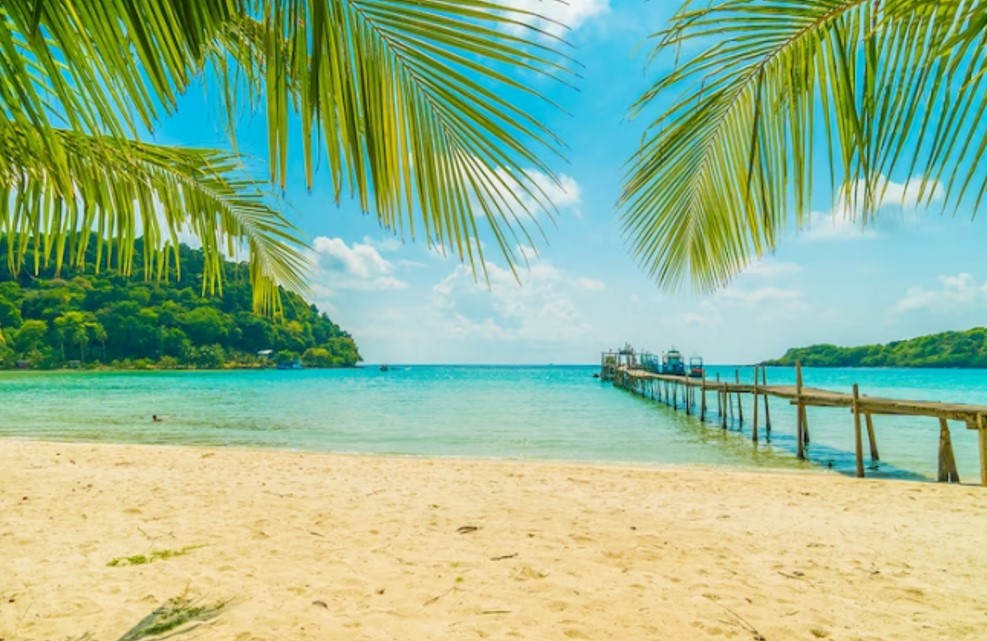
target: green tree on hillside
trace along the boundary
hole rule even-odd
[[[978,205],[987,185],[980,161],[987,149],[983,128],[987,99],[983,70],[987,65],[987,2],[980,0],[716,0],[712,2],[686,2],[658,37],[653,56],[686,57],[639,98],[634,113],[649,111],[660,101],[664,106],[630,163],[621,198],[623,228],[641,265],[662,285],[675,288],[687,280],[704,291],[723,285],[760,256],[775,249],[779,237],[790,225],[793,208],[795,228],[806,227],[818,173],[829,173],[830,191],[865,222],[880,206],[891,175],[906,178],[918,204],[942,194],[946,204],[956,206],[968,196]]]
[[[987,368],[987,328],[977,328],[962,332],[947,332],[894,342],[884,345],[870,345],[854,347],[840,347],[829,344],[790,349],[781,358],[770,361],[766,365],[790,366],[800,361],[804,366],[826,367],[940,367],[963,368]]]
[[[342,367],[355,365],[361,360],[356,344],[348,333],[296,294],[283,291],[283,314],[276,317],[252,312],[253,297],[248,283],[238,274],[242,266],[224,263],[224,280],[229,284],[221,300],[185,286],[185,282],[201,283],[204,275],[189,266],[203,264],[201,251],[180,246],[185,265],[182,282],[143,283],[124,278],[115,272],[81,275],[66,266],[64,279],[53,279],[54,269],[41,272],[41,277],[5,280],[0,288],[0,307],[8,317],[20,319],[18,328],[4,326],[5,349],[0,350],[0,367],[13,367],[17,360],[28,361],[33,367],[60,367],[70,360],[121,367],[254,367],[275,364],[257,355],[267,350],[292,352],[291,361],[302,353],[310,353],[312,366]],[[5,246],[0,243],[0,278],[13,278],[5,272]]]

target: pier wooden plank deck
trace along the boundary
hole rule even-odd
[[[767,401],[768,397],[782,398],[799,407],[797,432],[799,457],[804,458],[804,445],[808,444],[808,420],[805,413],[806,407],[848,408],[854,416],[858,476],[864,475],[860,420],[861,416],[865,417],[872,460],[878,459],[872,416],[877,415],[930,417],[939,419],[940,433],[940,480],[958,481],[948,425],[948,420],[963,421],[968,429],[978,430],[981,484],[987,487],[987,406],[947,402],[884,398],[860,395],[855,384],[853,394],[803,386],[800,366],[796,367],[797,385],[773,385],[739,382],[739,374],[735,382],[653,373],[637,367],[634,352],[620,352],[620,357],[630,357],[622,363],[607,364],[607,352],[601,360],[601,377],[643,395],[646,384],[665,383],[664,401],[678,407],[678,397],[673,391],[682,386],[682,403],[687,413],[699,403],[694,390],[702,389],[700,420],[707,415],[706,392],[717,393],[721,424],[727,426],[726,409],[734,410],[729,396],[736,395],[740,425],[744,422],[740,397],[744,394],[754,394],[753,439],[757,441],[757,396],[763,397],[767,429],[771,430]],[[653,398],[656,390],[652,385],[651,391]],[[669,398],[669,385],[674,394]],[[658,398],[663,397],[659,387]],[[755,380],[759,377],[755,367]]]
[[[901,415],[926,416],[967,422],[970,429],[976,429],[980,416],[987,416],[987,406],[944,402],[886,398],[861,395],[857,401],[860,412],[881,415]],[[691,387],[705,387],[705,389],[752,394],[755,388],[753,384],[713,381],[687,377],[657,374],[638,369],[624,369],[626,375],[641,379],[659,380]],[[854,403],[853,394],[803,386],[801,394],[802,404],[811,406],[852,408]],[[799,393],[796,385],[757,385],[758,393],[785,399],[798,403]]]

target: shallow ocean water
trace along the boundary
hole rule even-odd
[[[846,409],[809,409],[810,462],[795,460],[795,411],[781,399],[771,399],[772,435],[769,443],[763,438],[757,445],[750,440],[751,399],[745,399],[745,425],[722,430],[713,416],[708,423],[593,379],[597,366],[460,366],[392,365],[388,373],[371,366],[346,370],[180,371],[168,372],[0,372],[0,437],[128,443],[211,445],[357,453],[609,462],[749,468],[830,469],[850,475],[854,472],[852,416]],[[987,370],[804,369],[805,385],[847,391],[856,382],[867,395],[987,404]],[[882,477],[926,479],[935,477],[939,431],[936,419],[875,416],[881,464],[867,474]],[[978,482],[977,434],[953,422],[952,435],[961,478],[966,482]],[[769,368],[769,384],[793,383],[794,371],[789,368]],[[708,375],[734,378],[734,366],[708,367]],[[752,380],[751,368],[739,368],[742,380]],[[153,413],[167,418],[163,423],[151,422]],[[715,415],[715,396],[707,400]]]

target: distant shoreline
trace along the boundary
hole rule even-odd
[[[790,349],[780,358],[767,360],[761,363],[766,366],[791,366],[798,362],[807,367],[888,367],[918,369],[987,369],[987,328],[978,327],[969,330],[945,332],[881,344],[873,344],[854,347],[842,347],[831,344],[822,344]]]

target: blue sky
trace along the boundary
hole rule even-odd
[[[620,233],[616,206],[623,166],[640,139],[645,124],[626,120],[628,107],[671,60],[658,60],[646,68],[647,35],[661,28],[677,3],[636,0],[568,0],[568,4],[513,0],[571,25],[575,56],[584,66],[578,91],[548,88],[572,115],[538,108],[537,115],[568,142],[568,163],[556,163],[566,189],[554,193],[560,212],[555,225],[546,225],[547,238],[517,284],[496,252],[488,251],[489,287],[453,258],[441,256],[424,245],[390,235],[353,202],[332,203],[327,173],[318,174],[311,194],[304,186],[301,158],[291,161],[292,178],[287,190],[291,218],[302,230],[317,265],[309,298],[355,336],[366,362],[417,363],[591,363],[602,350],[628,342],[655,352],[673,346],[716,363],[747,363],[778,356],[789,347],[825,342],[854,346],[982,325],[987,309],[987,272],[981,259],[985,218],[917,211],[909,193],[892,180],[886,205],[875,223],[864,230],[846,221],[825,197],[818,202],[810,230],[783,238],[777,251],[715,294],[671,293],[658,289],[635,264]],[[200,93],[193,92],[155,137],[160,142],[214,146],[223,140],[218,121]],[[257,171],[264,172],[265,123],[257,114],[239,132],[243,149],[259,158]]]

